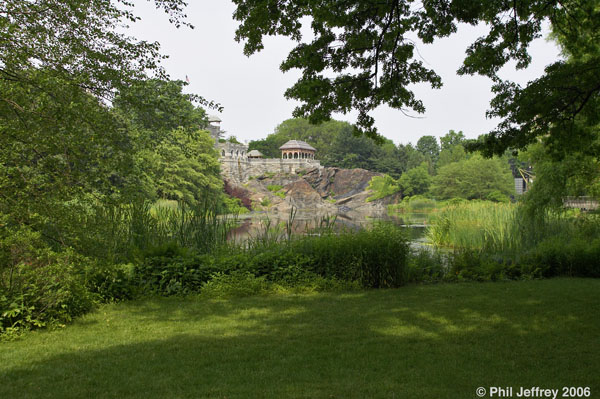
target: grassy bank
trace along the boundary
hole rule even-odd
[[[373,290],[350,293],[257,297],[215,301],[193,298],[165,298],[106,305],[62,330],[32,332],[16,342],[5,342],[0,345],[0,397],[38,398],[126,397],[133,398],[248,398],[253,397],[276,398],[473,398],[478,386],[537,386],[557,388],[564,386],[591,386],[592,398],[599,390],[597,371],[600,366],[599,321],[600,280],[555,279],[550,280],[479,284],[475,283],[411,286],[396,290]]]

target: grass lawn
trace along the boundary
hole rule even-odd
[[[591,387],[592,398],[600,396],[600,279],[554,279],[540,281],[446,284],[349,293],[260,297],[215,301],[193,298],[152,299],[104,306],[62,330],[29,333],[17,341],[0,343],[0,398],[130,398],[476,398],[476,387],[504,386],[523,387],[559,388],[565,386]]]

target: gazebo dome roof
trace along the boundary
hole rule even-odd
[[[316,149],[307,143],[303,141],[297,140],[290,140],[278,148],[281,150],[301,150],[316,151]]]
[[[247,153],[248,158],[249,157],[262,157],[263,155],[260,151],[256,150],[252,150]]]
[[[211,123],[215,122],[220,123],[222,120],[217,116],[213,115],[209,115],[208,118],[208,122]]]

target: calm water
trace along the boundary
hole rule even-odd
[[[382,221],[391,222],[405,228],[412,241],[416,243],[424,241],[425,232],[428,221],[428,214],[404,214],[392,215],[385,213],[365,213],[353,211],[348,213],[328,214],[314,212],[298,211],[293,220],[291,231],[293,235],[310,234],[319,229],[329,227],[335,231],[349,230],[354,231],[368,227],[374,223]],[[229,232],[229,239],[240,243],[263,236],[267,230],[273,234],[280,234],[283,238],[287,233],[287,227],[290,217],[290,213],[274,213],[261,212],[238,216],[238,225]]]

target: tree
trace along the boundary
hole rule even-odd
[[[438,174],[434,177],[431,191],[434,196],[441,199],[459,198],[470,199],[480,199],[503,200],[508,201],[508,196],[513,193],[514,189],[512,176],[507,161],[501,158],[485,159],[479,155],[475,155],[468,159],[448,164],[442,167],[438,170]]]
[[[423,194],[427,193],[431,184],[431,177],[428,171],[428,164],[424,161],[420,166],[409,170],[402,175],[399,180],[399,184],[402,190],[404,195],[408,195],[410,196]]]
[[[446,149],[443,149],[440,153],[439,159],[437,165],[438,168],[440,168],[454,162],[458,162],[467,159],[467,155],[463,146],[459,144]]]
[[[158,147],[152,153],[154,162],[148,166],[147,170],[151,173],[158,197],[182,201],[192,205],[196,204],[207,196],[214,196],[222,191],[223,183],[219,174],[220,165],[213,141],[207,131],[188,131],[181,128],[173,130],[168,139],[162,141]]]
[[[441,148],[442,151],[451,149],[457,145],[462,145],[465,141],[465,137],[462,131],[456,132],[454,130],[450,130],[448,133],[440,138]]]
[[[428,161],[430,173],[434,173],[437,162],[439,157],[440,149],[438,142],[436,137],[432,136],[422,136],[417,142],[416,148],[420,153],[424,155],[425,159]]]
[[[129,2],[118,0],[5,0],[0,3],[0,151],[0,213],[10,215],[9,222],[28,226],[43,233],[52,242],[63,245],[65,234],[79,226],[77,218],[99,203],[122,201],[136,194],[134,153],[137,145],[127,115],[114,113],[111,107],[115,95],[151,74],[164,79],[166,75],[159,65],[161,58],[158,44],[138,41],[115,29],[137,19]],[[157,7],[165,10],[175,25],[186,25],[182,11],[186,3],[181,0],[154,0]],[[148,109],[151,116],[155,104],[144,104],[144,97],[132,96],[127,99],[132,108]],[[213,105],[199,97],[195,98],[204,105]]]
[[[464,147],[466,140],[462,131],[456,132],[451,129],[448,133],[440,138],[441,146],[441,150],[438,161],[436,166],[439,168],[453,162],[457,162],[466,159],[467,157]]]
[[[121,90],[115,100],[113,111],[127,120],[130,127],[133,146],[132,151],[137,172],[134,176],[140,180],[137,186],[147,199],[153,200],[160,198],[182,200],[194,205],[204,196],[216,196],[222,189],[222,182],[219,175],[218,155],[215,150],[209,132],[199,130],[207,124],[205,110],[194,104],[195,96],[182,93],[185,84],[181,81],[164,81],[156,79],[135,81],[130,87]],[[130,100],[134,98],[143,98],[143,105]]]
[[[580,151],[567,154],[558,162],[549,152],[542,141],[530,146],[528,150],[519,154],[519,159],[532,166],[535,174],[535,179],[529,191],[524,195],[523,202],[528,216],[545,216],[546,209],[559,210],[563,207],[563,198],[567,196],[592,196],[600,199],[600,161],[598,157],[586,154]]]
[[[249,55],[263,49],[263,36],[279,35],[288,36],[299,42],[280,67],[284,71],[299,69],[302,73],[300,79],[286,91],[286,97],[302,101],[294,115],[307,117],[313,122],[327,120],[333,112],[347,113],[352,109],[358,110],[357,126],[373,137],[377,135],[371,112],[383,103],[401,111],[425,112],[423,103],[415,97],[410,85],[417,83],[429,83],[434,89],[442,86],[441,78],[432,70],[424,66],[415,51],[415,36],[427,44],[456,32],[458,23],[476,24],[483,23],[489,26],[488,33],[470,45],[458,74],[477,74],[491,78],[494,82],[495,97],[488,115],[503,118],[497,128],[480,140],[469,144],[471,150],[482,150],[486,155],[502,154],[509,148],[523,148],[547,133],[559,145],[586,148],[590,142],[589,133],[574,124],[574,117],[582,117],[589,126],[598,122],[600,95],[600,58],[597,52],[597,22],[600,18],[599,0],[525,0],[505,1],[485,0],[477,2],[444,0],[423,2],[416,8],[411,0],[380,1],[376,0],[308,0],[300,2],[293,0],[233,0],[237,6],[234,16],[240,23],[236,35],[237,40],[245,40],[244,53]],[[559,43],[572,54],[580,54],[572,64],[559,60],[547,67],[544,75],[524,87],[500,79],[497,72],[510,61],[514,61],[517,68],[525,68],[532,60],[527,48],[533,40],[540,37],[543,24],[548,21],[555,32],[562,32]],[[305,17],[309,19],[313,37],[311,41],[303,40],[301,27]]]
[[[426,161],[425,157],[410,143],[406,145],[400,144],[398,147],[399,152],[401,161],[404,166],[404,171],[415,168],[419,166]]]

